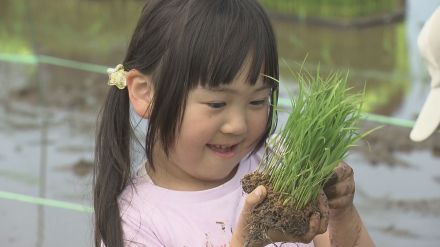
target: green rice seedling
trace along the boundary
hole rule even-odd
[[[266,152],[265,163],[262,167],[262,173],[268,175],[275,191],[281,193],[285,198],[284,204],[291,203],[299,210],[315,199],[323,185],[330,176],[333,170],[346,155],[348,151],[361,136],[357,124],[361,115],[362,93],[350,94],[347,85],[347,77],[337,73],[332,74],[326,78],[321,78],[318,73],[314,78],[304,73],[298,75],[299,91],[297,97],[291,97],[292,110],[285,124],[279,133],[269,143],[270,152]]]
[[[243,188],[246,192],[250,192],[257,186],[261,184],[266,186],[268,193],[265,201],[255,208],[252,214],[249,227],[249,243],[270,239],[267,234],[269,230],[277,230],[282,232],[300,236],[307,232],[311,213],[319,211],[317,204],[317,198],[326,181],[331,177],[334,169],[346,156],[349,150],[355,142],[366,134],[360,134],[357,125],[361,115],[363,93],[352,93],[347,86],[347,76],[340,73],[334,73],[324,78],[320,76],[319,72],[314,76],[300,71],[297,77],[300,92],[294,97],[291,96],[291,111],[286,122],[279,131],[269,142],[259,170],[242,179]]]

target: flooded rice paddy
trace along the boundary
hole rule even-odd
[[[92,215],[88,210],[91,206],[91,177],[94,143],[95,122],[106,91],[106,78],[103,67],[120,63],[139,9],[140,1],[115,1],[110,4],[99,1],[70,1],[75,3],[43,1],[31,4],[21,1],[0,1],[4,13],[0,18],[0,215],[0,246],[16,247],[41,246],[92,246]],[[292,83],[287,66],[296,71],[303,62],[310,71],[319,65],[324,73],[335,69],[350,70],[350,82],[355,89],[366,87],[366,111],[398,119],[414,120],[429,90],[429,79],[418,54],[416,43],[417,34],[426,18],[440,1],[407,1],[404,21],[362,28],[340,28],[301,24],[289,20],[273,19],[278,38],[282,68],[282,77],[287,89]],[[354,148],[346,160],[355,170],[357,186],[355,202],[377,246],[438,246],[440,222],[440,136],[438,132],[425,142],[415,144],[408,139],[410,128],[390,124],[375,132]],[[100,65],[88,70],[52,64],[35,60],[35,55],[43,55]],[[366,120],[363,125],[366,130],[384,124]],[[62,202],[85,206],[78,209]],[[40,202],[38,197],[56,200]],[[15,54],[15,60],[3,54]],[[53,21],[62,15],[62,21]],[[282,113],[280,121],[286,118]]]

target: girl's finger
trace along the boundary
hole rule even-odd
[[[324,190],[325,193],[329,199],[329,200],[340,197],[341,196],[354,194],[355,190],[355,183],[353,177],[350,177],[338,183],[328,187],[325,187]]]
[[[338,179],[338,176],[336,172],[334,171],[333,171],[330,177],[326,182],[324,185],[324,189],[325,188],[329,187],[337,183]]]
[[[321,191],[319,200],[318,201],[318,206],[321,213],[320,216],[320,225],[319,229],[318,234],[322,234],[322,233],[326,232],[329,220],[329,216],[330,208],[329,210],[328,200],[324,192],[322,191]]]
[[[260,185],[250,193],[247,196],[244,203],[237,225],[231,240],[230,246],[243,246],[245,242],[247,234],[248,218],[252,211],[257,205],[263,201],[266,196],[266,191],[265,187]]]
[[[352,206],[353,202],[353,196],[347,195],[346,196],[340,197],[336,199],[330,200],[329,203],[329,207],[332,209],[342,209],[346,208],[350,206]]]
[[[314,212],[310,218],[309,227],[309,228],[308,232],[303,236],[301,238],[301,242],[304,243],[310,243],[317,234],[319,234],[320,229],[321,225],[321,215],[319,212],[315,212],[315,214]]]
[[[247,196],[244,203],[242,211],[242,215],[249,214],[250,214],[253,209],[253,208],[263,201],[266,196],[266,190],[264,186],[261,185],[256,188],[249,194]]]
[[[326,188],[336,184],[339,182],[351,177],[354,177],[354,173],[352,168],[349,165],[342,161],[339,164],[334,170],[330,177],[327,181],[324,186],[324,188]]]
[[[343,161],[341,161],[339,165],[335,168],[335,173],[337,174],[338,178],[340,181],[345,179],[354,175],[354,172],[352,168],[348,164]]]
[[[272,241],[277,242],[295,242],[308,243],[312,241],[316,235],[325,233],[328,225],[329,215],[330,210],[329,210],[327,197],[322,190],[318,199],[318,207],[320,212],[315,212],[310,216],[309,221],[308,231],[304,235],[300,236],[288,234],[277,230],[268,229],[268,235]]]

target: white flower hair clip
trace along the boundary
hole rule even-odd
[[[113,85],[117,87],[119,89],[124,89],[126,86],[126,72],[122,64],[118,64],[115,68],[108,68],[107,71],[109,78],[108,85]]]

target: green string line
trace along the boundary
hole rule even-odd
[[[365,120],[383,124],[390,125],[398,126],[402,127],[411,128],[415,125],[415,121],[397,118],[388,117],[386,116],[368,113],[362,113],[361,118]]]
[[[3,54],[0,53],[0,61],[11,62],[15,63],[36,64],[40,63],[53,65],[63,67],[76,69],[86,71],[100,73],[106,73],[107,66],[105,66],[88,63],[81,62],[65,59],[50,56],[42,55],[33,55]],[[411,128],[414,124],[414,122],[410,120],[399,119],[385,116],[368,113],[363,113],[363,119],[380,123],[385,124]],[[283,107],[290,107],[290,100],[285,98],[279,98],[279,105]]]
[[[0,61],[29,64],[36,64],[40,63],[53,65],[63,67],[76,69],[86,71],[100,73],[106,73],[107,66],[105,66],[88,63],[81,62],[65,59],[50,56],[42,55],[33,55],[1,54],[0,52]],[[412,128],[414,124],[414,121],[402,119],[395,118],[379,115],[368,113],[364,113],[362,117],[365,120],[376,122],[383,124],[394,125],[404,127]],[[283,107],[290,107],[290,100],[286,98],[279,98],[279,105]]]
[[[402,127],[411,128],[415,125],[415,121],[397,118],[380,115],[369,113],[362,113],[361,119],[368,121],[370,121],[382,124],[390,125]],[[278,105],[282,107],[290,107],[290,99],[282,98],[281,97],[278,101]]]
[[[100,65],[89,63],[81,62],[65,59],[50,56],[42,55],[27,55],[5,54],[0,54],[0,61],[15,63],[31,64],[34,65],[41,63],[42,64],[46,64],[58,66],[67,68],[71,68],[91,72],[100,73],[105,74],[108,67]]]
[[[37,63],[48,64],[63,67],[76,69],[91,72],[102,73],[106,73],[107,66],[105,66],[87,63],[64,59],[42,55],[28,55],[6,54],[0,54],[0,61],[15,63],[19,63],[36,65]],[[58,208],[71,210],[88,213],[93,212],[93,209],[89,207],[72,203],[50,199],[43,198],[8,192],[0,191],[0,199],[12,200]],[[362,119],[379,123],[384,124],[410,128],[414,126],[414,121],[390,117],[368,113],[362,113]],[[285,107],[290,107],[290,100],[285,98],[279,98],[279,105]]]
[[[38,63],[38,60],[36,56],[32,55],[26,55],[8,54],[0,54],[0,61],[16,63],[31,64],[35,65],[36,64]]]
[[[106,73],[106,71],[108,67],[105,66],[88,63],[80,62],[64,59],[49,56],[39,55],[37,60],[41,63],[59,66],[63,67],[76,69],[91,72],[102,73],[102,74]]]
[[[86,213],[93,213],[93,208],[89,207],[83,205],[72,203],[56,200],[37,197],[10,192],[0,191],[0,199],[5,199],[7,200],[23,202],[33,204],[46,206],[64,209],[76,211]]]

